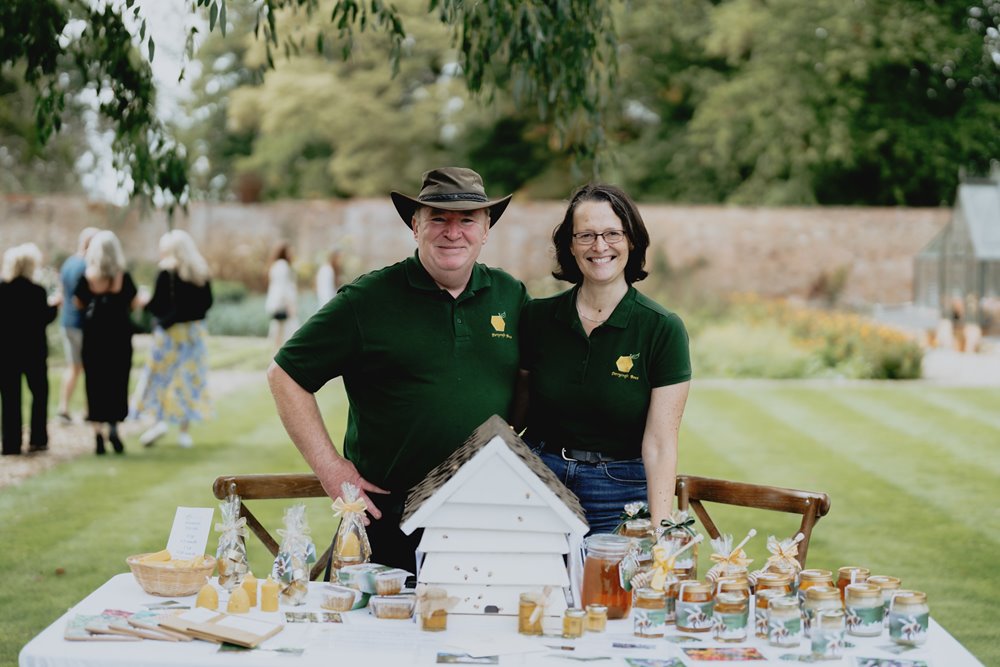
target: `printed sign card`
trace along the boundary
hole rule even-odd
[[[167,544],[167,549],[174,560],[189,560],[204,555],[214,512],[214,508],[203,508],[177,507],[172,528]]]

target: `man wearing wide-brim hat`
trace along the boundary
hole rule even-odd
[[[347,481],[360,488],[373,520],[368,529],[374,561],[414,571],[414,551],[420,535],[404,536],[398,526],[406,493],[494,413],[509,419],[518,367],[518,326],[520,309],[528,298],[524,285],[505,272],[476,262],[480,251],[511,198],[488,198],[480,175],[468,168],[446,167],[424,173],[422,188],[416,198],[392,191],[392,200],[404,223],[411,229],[418,248],[412,257],[367,274],[343,288],[280,349],[267,374],[284,427],[331,497],[341,496],[341,485]],[[313,393],[337,376],[342,377],[350,403],[342,458],[327,433]]]

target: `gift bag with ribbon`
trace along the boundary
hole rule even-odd
[[[333,544],[333,567],[338,570],[345,565],[352,565],[369,562],[371,555],[371,548],[364,525],[363,516],[368,507],[360,495],[360,490],[353,484],[346,482],[342,484],[342,495],[335,500],[332,506],[334,516],[341,519]]]
[[[694,527],[695,519],[689,515],[687,511],[674,510],[667,519],[661,520],[659,531],[661,535],[660,541],[671,546],[673,552],[678,553],[694,541],[697,535]],[[679,556],[674,564],[674,570],[680,578],[689,579],[697,579],[698,548],[697,542],[683,554]]]
[[[240,516],[241,500],[233,488],[220,506],[222,520],[215,525],[215,530],[220,533],[216,555],[219,576],[218,584],[229,592],[241,584],[249,569],[245,541],[248,533],[245,518]]]
[[[285,528],[277,531],[282,538],[281,546],[273,564],[271,577],[279,584],[280,599],[286,605],[300,605],[304,603],[307,594],[311,567],[317,560],[316,550],[311,538],[303,504],[296,504],[286,510],[284,517]]]
[[[706,574],[706,580],[714,583],[720,578],[737,576],[742,575],[747,577],[749,564],[753,562],[742,548],[756,533],[756,529],[751,529],[746,537],[738,544],[733,547],[733,535],[724,534],[710,542],[715,552],[710,556],[714,564]]]
[[[801,532],[790,538],[779,540],[774,536],[769,536],[766,545],[767,549],[771,554],[768,558],[763,568],[750,573],[748,577],[751,585],[755,587],[757,576],[764,572],[771,572],[786,575],[792,578],[792,590],[797,591],[798,575],[802,567],[797,558],[798,554],[798,544],[805,538]]]

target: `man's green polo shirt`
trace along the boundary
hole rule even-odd
[[[687,333],[679,317],[663,308],[631,286],[606,322],[586,336],[576,310],[577,287],[550,298],[533,300],[523,311],[521,326],[522,368],[530,371],[530,401],[526,436],[534,442],[545,441],[548,447],[595,451],[621,459],[639,458],[652,388],[684,382],[692,378]]]
[[[316,393],[328,380],[342,375],[350,404],[343,451],[368,481],[393,491],[407,491],[467,439],[474,429],[494,413],[508,419],[518,367],[518,315],[528,297],[524,285],[503,271],[476,264],[466,289],[456,298],[438,287],[416,256],[365,275],[345,287],[294,334],[274,359],[305,390]]]

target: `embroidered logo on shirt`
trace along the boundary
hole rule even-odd
[[[639,353],[628,355],[623,355],[618,358],[615,363],[618,372],[612,371],[612,376],[625,379],[638,380],[638,377],[630,373],[634,366],[634,360],[640,357]]]
[[[506,333],[505,334],[506,324],[505,319],[507,314],[504,312],[491,316],[490,323],[495,332],[491,334],[491,337],[496,338],[502,338],[512,340],[512,336]]]

